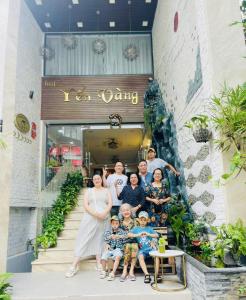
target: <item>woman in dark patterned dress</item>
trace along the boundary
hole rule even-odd
[[[168,203],[171,199],[168,187],[168,184],[164,179],[163,171],[159,168],[158,168],[154,170],[153,175],[152,183],[147,186],[146,189],[146,206],[145,208],[149,214],[149,216],[151,220],[151,225],[155,227],[160,226],[160,221],[164,213],[168,212]]]

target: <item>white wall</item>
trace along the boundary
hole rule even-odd
[[[224,13],[228,13],[233,6],[234,11],[233,18],[237,20],[236,9],[240,17],[238,1],[220,1],[218,6],[217,1],[193,0],[165,0],[158,3],[153,29],[153,40],[154,74],[159,83],[167,109],[173,113],[177,129],[177,135],[179,146],[179,153],[184,165],[184,171],[187,182],[187,191],[190,198],[193,202],[192,208],[197,215],[205,215],[212,224],[218,225],[227,220],[227,197],[225,188],[215,188],[211,181],[206,180],[209,171],[215,179],[223,173],[223,156],[215,150],[213,144],[209,143],[207,148],[200,144],[196,143],[188,129],[184,128],[184,123],[197,113],[208,113],[209,99],[215,91],[215,81],[217,77],[216,86],[231,78],[231,83],[241,82],[243,70],[238,61],[241,61],[242,51],[236,51],[240,38],[242,45],[244,42],[242,32],[236,29],[234,33],[229,24],[229,19],[219,21],[217,13],[219,6],[225,7],[220,13],[221,19]],[[236,61],[233,71],[228,67],[225,75],[222,70],[229,55],[232,64]],[[174,32],[174,16],[178,11],[179,21],[177,32]],[[237,46],[228,46],[232,41],[235,34],[237,35]],[[217,66],[217,55],[221,65]],[[209,154],[203,156],[200,150]],[[217,38],[224,35],[225,33],[226,38]],[[215,51],[220,49],[219,54]],[[214,29],[219,26],[218,31]]]
[[[7,50],[3,59],[5,63],[3,88],[0,90],[4,96],[3,110],[4,128],[4,135],[6,136],[7,148],[3,154],[3,160],[0,162],[2,171],[0,177],[1,202],[5,208],[3,213],[8,217],[3,220],[5,231],[1,232],[5,239],[3,246],[5,250],[0,253],[1,265],[1,270],[6,269],[6,256],[9,255],[8,264],[15,265],[11,255],[20,254],[16,263],[21,266],[22,255],[25,256],[27,240],[35,237],[36,219],[35,221],[36,211],[29,208],[38,206],[40,155],[39,155],[41,91],[42,60],[39,54],[39,49],[42,44],[43,36],[41,31],[26,5],[24,0],[13,1],[9,0],[9,15],[7,24],[6,45]],[[34,121],[37,125],[37,137],[35,140],[31,138],[31,131],[22,135],[26,138],[30,139],[32,143],[27,143],[23,140],[18,140],[13,136],[13,132],[19,132],[14,126],[15,115],[19,113],[24,114],[28,119],[30,123]],[[34,90],[34,96],[32,100],[29,97],[29,90]],[[6,242],[6,236],[8,236],[8,247],[5,248]]]

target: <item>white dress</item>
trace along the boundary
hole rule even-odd
[[[108,216],[106,220],[99,220],[87,212],[85,212],[82,219],[76,241],[75,248],[75,256],[83,259],[90,256],[95,255],[101,255],[103,249],[104,241],[104,231],[109,230],[110,224],[110,216]],[[98,212],[103,212],[106,208],[108,204],[108,189],[104,188],[97,190],[94,188],[90,188],[88,191],[88,202],[90,207],[94,210]]]

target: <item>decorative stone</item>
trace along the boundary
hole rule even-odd
[[[209,154],[209,149],[208,145],[203,145],[197,154],[196,157],[198,160],[203,161],[206,159]]]
[[[205,165],[202,169],[197,179],[199,179],[197,180],[203,183],[207,183],[209,180],[209,176],[211,176],[212,172],[209,166]]]
[[[211,224],[215,221],[216,217],[217,216],[213,213],[208,211],[203,215],[204,220],[209,224]]]
[[[189,198],[189,203],[191,206],[195,204],[198,200],[198,199],[195,195],[191,194],[190,193],[188,200]]]
[[[190,155],[190,157],[189,155],[187,159],[185,163],[184,161],[184,167],[188,169],[190,169],[196,160],[196,156]]]
[[[198,197],[198,201],[201,201],[205,206],[209,207],[212,202],[214,199],[214,195],[213,195],[207,191],[206,191],[202,193],[203,194]]]
[[[197,179],[196,181],[196,177],[193,176],[193,174],[189,174],[187,179],[186,180],[186,185],[190,188],[194,187],[196,183]]]

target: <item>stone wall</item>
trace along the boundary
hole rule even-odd
[[[213,40],[208,23],[208,16],[216,5],[210,1],[210,6],[203,0],[181,0],[173,1],[170,0],[166,1],[159,1],[154,22],[153,31],[153,42],[154,74],[160,86],[165,104],[169,112],[173,113],[177,131],[179,155],[183,163],[183,176],[185,176],[188,197],[193,210],[197,216],[203,216],[209,224],[219,225],[227,220],[227,212],[226,193],[224,188],[219,189],[214,187],[213,183],[209,178],[211,175],[215,179],[224,173],[223,160],[221,153],[216,150],[211,142],[206,144],[196,143],[189,129],[184,127],[185,122],[195,115],[200,113],[205,114],[209,112],[210,98],[214,91],[214,86],[212,81],[215,75],[214,64],[211,49],[211,43]],[[223,78],[221,78],[221,84],[223,84]],[[237,7],[234,2],[234,9]],[[238,14],[240,13],[238,5]],[[223,30],[227,30],[226,26]]]

